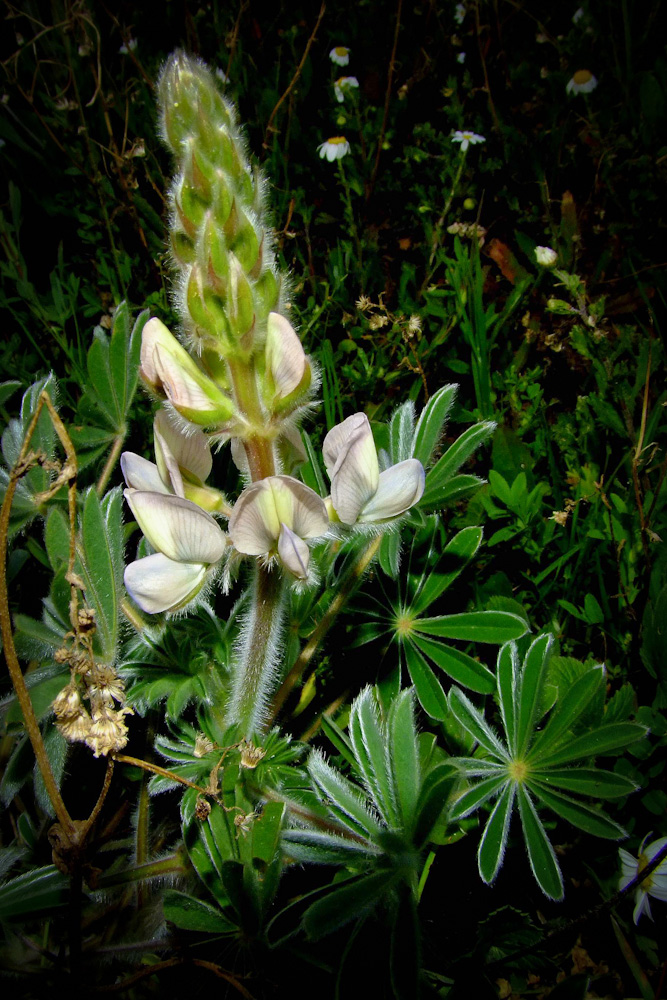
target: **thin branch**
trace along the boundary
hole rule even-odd
[[[366,201],[370,197],[375,183],[379,167],[379,162],[386,131],[393,79],[401,18],[402,8],[402,0],[398,0],[394,37],[392,50],[388,70],[383,117],[380,132],[378,139],[375,160],[372,175],[366,193]]]
[[[294,75],[287,88],[281,96],[272,111],[265,130],[265,134],[263,144],[263,148],[268,149],[269,145],[268,140],[270,132],[275,132],[278,130],[273,129],[273,121],[280,107],[291,92],[296,84],[300,76],[311,48],[315,40],[317,31],[324,15],[326,8],[326,3],[323,2],[314,27],[306,45],[303,55]]]

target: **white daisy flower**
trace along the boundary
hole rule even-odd
[[[579,7],[575,12],[572,17],[572,23],[577,24],[584,16],[584,11],[582,7]]]
[[[595,76],[587,69],[582,69],[576,71],[566,86],[566,92],[574,94],[583,93],[589,93],[597,87],[598,82]]]
[[[464,52],[460,52],[457,56],[457,62],[461,64],[465,62],[466,57],[466,53]]]
[[[344,76],[337,79],[334,84],[334,91],[336,99],[339,103],[343,103],[347,92],[348,94],[351,90],[359,87],[359,83],[357,78],[353,76]]]
[[[456,130],[451,137],[451,141],[460,143],[462,152],[466,152],[470,144],[482,143],[486,141],[484,137],[469,130]]]
[[[329,57],[334,64],[341,66],[345,66],[349,64],[350,50],[349,48],[342,46],[337,46],[332,49],[329,54]]]
[[[460,26],[465,18],[466,10],[464,3],[458,3],[455,8],[454,19],[456,24]]]
[[[319,146],[318,150],[320,158],[325,158],[330,162],[340,159],[350,152],[350,145],[344,136],[331,137]]]
[[[123,43],[119,49],[119,54],[128,54],[133,51],[137,48],[137,39],[133,38],[129,38],[127,43]]]
[[[644,912],[652,920],[649,896],[667,902],[667,857],[638,885],[635,891],[635,906],[633,918],[636,925]],[[623,849],[619,849],[622,870],[622,874],[619,884],[620,891],[626,887],[655,857],[667,844],[667,837],[656,840],[644,848],[646,838],[640,846],[637,859]]]

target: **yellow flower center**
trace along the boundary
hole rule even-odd
[[[327,144],[340,145],[346,143],[346,139],[345,136],[335,136],[337,137],[332,137],[327,140]]]
[[[346,56],[348,53],[348,49],[345,47],[335,47],[335,49],[334,50],[337,56],[342,57]]]
[[[649,859],[646,854],[642,853],[638,856],[638,861],[637,874],[640,874],[646,868],[649,863]],[[645,892],[649,892],[652,886],[653,880],[653,873],[650,873],[640,884],[640,888]]]
[[[575,84],[579,86],[584,85],[589,82],[592,78],[592,74],[588,69],[583,69],[575,72],[573,76],[573,80]]]

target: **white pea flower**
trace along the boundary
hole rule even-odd
[[[326,436],[323,445],[323,455],[327,471],[331,481],[331,503],[339,520],[348,525],[385,522],[403,513],[419,501],[424,491],[425,473],[421,462],[415,459],[407,459],[380,473],[378,458],[369,421],[364,413],[358,412],[334,427]]]
[[[552,248],[544,246],[537,246],[535,249],[535,257],[538,264],[543,267],[548,268],[554,267],[558,259],[558,255]]]
[[[350,145],[344,136],[335,136],[330,138],[318,146],[318,151],[320,158],[325,158],[330,162],[343,157],[350,152]]]
[[[173,494],[189,500],[208,511],[222,511],[225,507],[225,496],[214,488],[204,484],[211,471],[212,461],[208,439],[198,428],[192,427],[186,432],[176,425],[165,410],[159,410],[154,421],[154,440],[156,464],[132,452],[124,452],[121,457],[121,467],[126,484],[130,489],[167,494]]]
[[[582,69],[576,71],[566,86],[566,92],[574,94],[585,93],[589,93],[597,87],[598,82],[595,76],[587,69]]]
[[[133,489],[126,489],[124,495],[142,531],[156,553],[129,564],[125,571],[125,587],[141,609],[151,614],[163,611],[173,612],[183,607],[195,597],[210,577],[224,554],[226,546],[225,535],[215,520],[197,505],[179,496]]]
[[[324,501],[306,485],[290,476],[278,475],[258,480],[242,492],[235,505],[229,520],[229,535],[236,550],[242,554],[265,557],[268,561],[278,556],[285,567],[298,579],[307,579],[310,554],[307,541],[323,536],[328,531],[329,519]]]
[[[140,373],[145,383],[155,391],[164,395],[179,414],[194,423],[208,426],[228,421],[234,412],[234,407],[231,400],[210,377],[199,368],[193,359],[163,323],[158,318],[151,318],[143,328],[140,358]]]
[[[652,920],[649,896],[667,902],[667,857],[635,888],[635,906],[633,918],[636,925],[644,912]],[[667,837],[656,840],[644,848],[646,837],[640,847],[638,857],[634,857],[620,847],[619,852],[622,869],[622,874],[619,884],[619,890],[625,888],[655,857],[657,853],[667,845]]]
[[[349,48],[342,46],[338,46],[329,51],[329,59],[335,64],[341,66],[345,66],[349,64],[350,52]]]
[[[484,137],[469,130],[456,130],[451,137],[451,141],[460,143],[462,152],[466,152],[469,146],[469,145],[481,143],[486,141]]]
[[[341,76],[334,83],[334,91],[336,99],[339,103],[343,103],[347,92],[348,94],[351,90],[359,88],[359,83],[357,78],[353,76]]]

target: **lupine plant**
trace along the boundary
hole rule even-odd
[[[19,617],[13,624],[25,655],[51,649],[50,666],[30,682],[49,683],[55,730],[44,705],[44,736],[16,661],[12,630],[3,616],[3,636],[19,700],[59,831],[53,839],[56,869],[107,892],[142,879],[199,876],[201,891],[169,888],[162,900],[162,919],[182,930],[290,950],[303,935],[313,943],[354,923],[354,934],[373,921],[389,925],[390,986],[396,996],[417,996],[420,973],[418,908],[436,848],[443,851],[474,826],[472,814],[493,804],[478,847],[482,881],[494,883],[511,840],[511,817],[517,805],[530,868],[546,897],[561,899],[563,880],[542,811],[591,835],[621,840],[624,828],[585,799],[620,799],[635,790],[636,782],[595,762],[642,740],[647,728],[630,720],[628,701],[605,703],[604,668],[584,663],[559,672],[549,669],[554,637],[546,632],[531,641],[529,621],[510,598],[478,611],[455,610],[452,584],[473,565],[484,536],[480,525],[451,529],[443,512],[471,497],[484,481],[465,467],[497,427],[485,419],[446,444],[443,436],[458,387],[443,385],[418,413],[410,401],[397,408],[387,428],[373,428],[366,412],[351,412],[322,435],[302,425],[315,414],[320,374],[290,321],[290,284],[274,253],[264,178],[251,162],[234,110],[205,64],[178,52],[165,65],[159,81],[160,129],[176,165],[169,198],[177,332],[144,313],[131,332],[127,309],[119,310],[111,339],[97,337],[92,360],[97,393],[121,428],[137,372],[156,406],[152,435],[155,462],[128,450],[121,457],[132,559],[124,570],[120,491],[103,492],[114,463],[77,508],[75,460],[55,464],[52,423],[68,449],[72,444],[58,421],[50,379],[32,388],[2,444],[8,470],[1,530],[18,530],[35,516],[45,516],[46,560],[56,574],[41,622]],[[82,848],[103,806],[115,764],[127,764],[153,775],[139,795],[184,789],[180,805],[182,844],[171,856],[151,862],[138,819],[135,867],[90,874]],[[317,719],[328,744],[313,751],[286,733],[280,713],[342,613],[361,623],[343,638],[348,649],[383,644],[378,673],[361,672],[348,716],[339,701]],[[103,792],[88,821],[72,821],[60,795],[66,744],[81,743],[110,762]],[[137,716],[166,699],[167,732],[158,733],[154,746],[168,766],[124,754]],[[335,868],[335,878],[295,901],[277,902],[283,872],[305,864]],[[499,737],[483,710],[451,681],[488,700],[487,709],[503,726]],[[0,907],[21,892],[20,876],[0,889]],[[500,647],[494,672],[475,644]],[[422,555],[419,569],[400,563],[403,548]],[[46,505],[66,485],[70,507]],[[386,597],[364,586],[372,567]],[[493,406],[488,392],[478,400],[485,416]],[[300,689],[304,702],[315,674]]]

